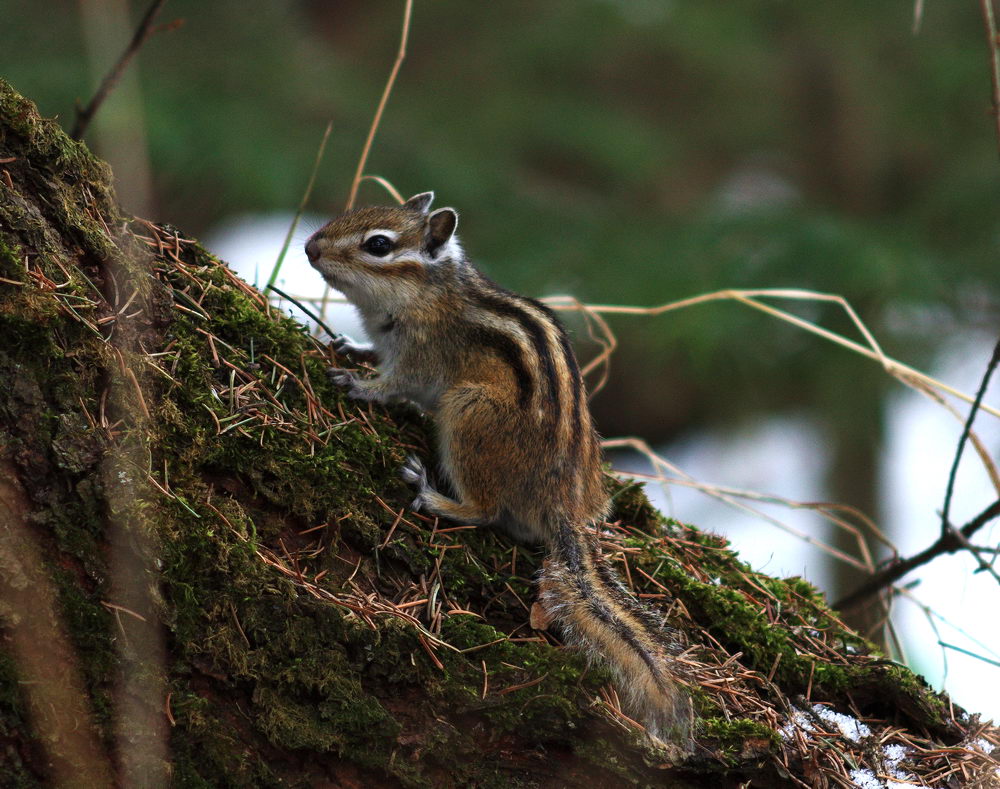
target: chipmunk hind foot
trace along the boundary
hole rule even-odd
[[[400,470],[400,475],[404,482],[416,489],[417,495],[411,504],[411,509],[446,518],[461,524],[484,525],[488,522],[488,518],[475,504],[458,501],[438,491],[430,482],[426,468],[422,461],[414,455],[410,455]]]

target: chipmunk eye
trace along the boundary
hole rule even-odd
[[[363,250],[375,256],[380,257],[387,255],[393,248],[392,240],[387,236],[379,234],[369,238],[361,245]]]

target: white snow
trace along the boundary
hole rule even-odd
[[[850,715],[842,714],[822,705],[814,704],[812,710],[817,717],[837,728],[844,737],[853,742],[857,742],[861,739],[871,735],[871,731],[868,726]]]
[[[266,285],[279,254],[292,219],[292,215],[247,215],[230,219],[213,229],[205,241],[205,247],[225,261],[246,281],[260,288]],[[326,221],[317,215],[305,215],[300,221],[291,241],[275,284],[295,299],[303,300],[320,297],[326,287],[318,272],[308,263],[303,247],[306,239]],[[332,302],[327,305],[324,321],[334,332],[348,335],[361,342],[367,339],[354,308],[343,302],[343,295],[336,291],[331,291]],[[281,307],[306,326],[313,327],[313,320],[288,302]]]

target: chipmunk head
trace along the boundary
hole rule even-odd
[[[305,246],[306,254],[310,262],[334,288],[343,291],[353,302],[383,295],[387,288],[401,288],[407,282],[413,290],[428,277],[431,268],[449,260],[461,261],[463,256],[456,237],[457,214],[452,208],[443,208],[430,212],[433,192],[426,192],[414,196],[400,206],[392,207],[369,206],[351,210],[332,220],[310,237]],[[397,299],[404,294],[396,292]]]

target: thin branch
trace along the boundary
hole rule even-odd
[[[894,583],[913,570],[946,553],[954,553],[967,546],[963,538],[968,538],[989,522],[1000,516],[1000,498],[963,526],[956,531],[950,529],[925,550],[909,558],[894,562],[873,576],[856,590],[835,603],[833,607],[839,610],[851,609]]]
[[[1000,661],[993,660],[955,645],[938,640],[939,645],[944,648],[953,650],[977,659],[991,665],[1000,667]]]
[[[991,0],[980,0],[980,4],[990,57],[990,70],[991,76],[993,113],[997,136],[998,152],[1000,152],[1000,40],[997,29],[996,20]]]
[[[997,495],[1000,496],[1000,469],[991,456],[985,444],[975,431],[970,431],[969,438],[983,467],[990,479],[991,484]],[[964,424],[965,419],[954,406],[950,403],[938,392],[923,382],[910,380],[909,385],[945,409],[960,422]]]
[[[838,344],[852,351],[879,362],[887,372],[908,386],[912,380],[920,381],[972,404],[972,397],[936,379],[886,355],[845,298],[838,295],[798,289],[764,289],[746,290],[724,289],[651,307],[589,304],[578,306],[573,298],[561,297],[545,299],[546,303],[555,310],[586,310],[590,313],[654,316],[704,303],[728,300],[737,301]],[[772,307],[757,300],[758,296],[797,300],[834,302],[841,306],[866,340],[867,346],[863,345],[785,311]],[[1000,409],[984,404],[979,409],[1000,418]]]
[[[963,636],[985,652],[992,654],[995,658],[1000,659],[1000,653],[968,631],[946,617],[939,612],[920,600],[913,592],[905,588],[897,588],[895,591],[898,596],[906,600],[916,607],[930,620],[937,620]],[[932,628],[937,632],[937,628]]]
[[[979,565],[975,573],[985,572],[993,577],[1000,584],[1000,576],[994,568],[991,563],[986,561],[982,556],[979,548],[971,543],[961,532],[956,532],[956,535],[962,543],[964,548],[970,552],[974,557]]]
[[[159,29],[152,26],[166,0],[154,0],[146,12],[134,34],[131,41],[119,59],[104,78],[88,105],[84,109],[77,108],[77,117],[70,135],[74,140],[81,140],[93,117],[116,85],[132,59],[148,38]]]
[[[299,308],[303,313],[316,322],[318,326],[324,330],[331,339],[335,339],[339,335],[331,330],[316,314],[306,307],[298,300],[272,284],[268,284],[264,289],[273,291]]]
[[[979,553],[987,554],[1000,555],[1000,547],[994,547],[974,546]]]
[[[665,469],[678,477],[674,478],[658,474],[655,478],[670,484],[687,484],[739,511],[746,512],[784,531],[840,560],[862,571],[869,572],[874,571],[874,564],[867,550],[867,546],[858,529],[840,519],[833,521],[839,526],[847,530],[856,538],[861,558],[854,557],[829,545],[759,509],[739,501],[738,497],[747,497],[746,492],[736,491],[696,482],[692,477],[666,459],[656,454],[643,440],[634,438],[604,440],[600,443],[604,449],[628,448],[633,449],[644,455],[657,471]],[[632,472],[624,472],[618,469],[616,473],[637,476]],[[819,515],[829,518],[828,514],[819,509]]]
[[[976,395],[956,449],[955,457],[950,471],[941,518],[942,530],[942,535],[946,534],[951,528],[949,522],[950,507],[959,464],[976,415],[979,409],[991,378],[1000,360],[1000,339],[996,344]]]

